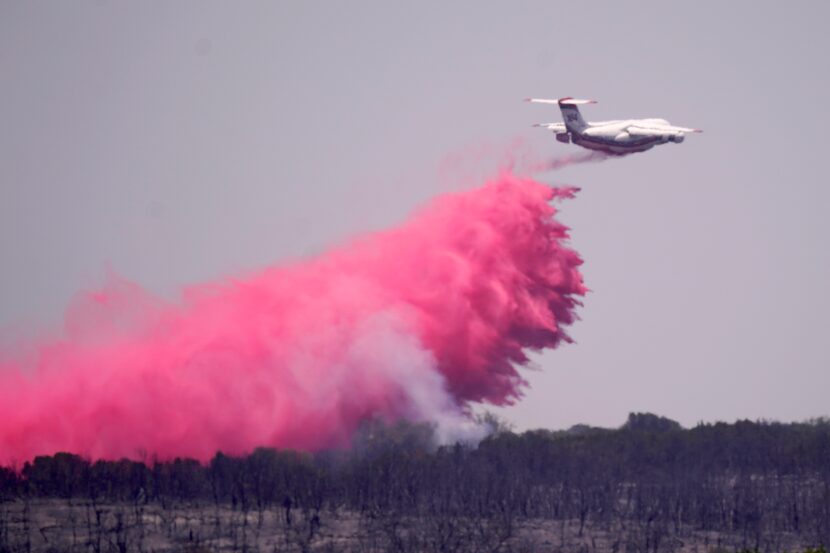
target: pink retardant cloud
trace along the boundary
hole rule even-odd
[[[578,254],[566,246],[567,229],[555,220],[550,200],[572,197],[573,189],[555,189],[531,179],[504,173],[481,188],[439,197],[399,227],[360,237],[313,259],[270,267],[256,274],[187,288],[176,303],[155,298],[137,285],[113,276],[102,290],[80,294],[67,311],[62,338],[35,345],[33,354],[15,357],[6,351],[0,364],[0,464],[18,464],[37,455],[66,451],[98,459],[187,456],[206,461],[218,451],[239,455],[261,445],[306,450],[347,446],[358,425],[367,418],[429,420],[448,427],[462,420],[471,401],[504,405],[519,398],[525,383],[516,368],[527,362],[527,351],[555,347],[568,337],[564,328],[574,321],[578,297],[584,294]]]

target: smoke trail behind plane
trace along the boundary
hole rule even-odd
[[[504,173],[481,188],[439,197],[401,226],[361,237],[314,259],[271,267],[254,275],[186,288],[177,302],[160,300],[135,284],[113,275],[101,290],[80,294],[67,311],[62,338],[33,345],[31,355],[0,354],[0,464],[20,463],[37,455],[67,451],[95,458],[191,457],[206,461],[219,450],[236,455],[262,445],[310,450],[347,445],[360,422],[368,418],[432,421],[446,440],[474,432],[466,412],[472,402],[504,405],[519,398],[526,383],[516,369],[527,362],[527,351],[555,347],[569,337],[564,329],[574,321],[578,299],[584,292],[578,254],[567,246],[568,230],[554,219],[553,200],[573,197],[573,188],[552,188],[532,179]]]
[[[606,153],[598,151],[586,151],[546,160],[532,167],[534,173],[546,171],[551,171],[563,168],[567,166],[576,164],[597,162],[604,161],[612,157]]]

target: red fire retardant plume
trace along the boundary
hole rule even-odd
[[[314,259],[271,267],[249,277],[189,287],[175,304],[153,297],[136,285],[115,277],[100,291],[81,294],[68,309],[61,339],[35,345],[25,356],[3,352],[0,364],[0,464],[19,464],[40,454],[68,451],[95,459],[191,457],[206,461],[218,451],[239,455],[261,445],[308,450],[347,446],[358,425],[367,418],[430,420],[451,437],[471,401],[504,405],[518,398],[525,383],[515,368],[527,362],[526,351],[552,347],[569,338],[563,328],[574,321],[577,296],[584,294],[578,254],[564,245],[568,230],[555,220],[551,199],[572,197],[574,189],[558,189],[507,173],[480,188],[437,198],[398,228],[363,236]]]

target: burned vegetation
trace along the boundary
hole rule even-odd
[[[672,421],[649,414],[635,414],[622,428],[612,430],[580,426],[561,432],[538,430],[519,434],[501,429],[476,446],[433,446],[429,427],[402,423],[390,427],[377,423],[365,425],[351,451],[329,451],[312,454],[261,449],[241,458],[218,453],[206,466],[186,458],[162,462],[88,461],[67,452],[35,459],[16,470],[0,469],[0,552],[62,551],[95,552],[207,551],[378,552],[620,551],[637,552],[738,550],[795,551],[830,543],[830,421],[787,424],[743,421],[684,429]]]

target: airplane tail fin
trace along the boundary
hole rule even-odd
[[[580,132],[588,126],[582,117],[577,106],[580,105],[597,103],[593,100],[579,99],[569,97],[563,97],[565,98],[553,99],[527,98],[526,101],[534,103],[554,104],[560,107],[565,125],[568,131]]]

